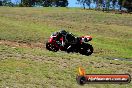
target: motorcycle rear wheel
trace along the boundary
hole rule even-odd
[[[81,47],[80,51],[79,52],[80,54],[88,56],[92,54],[93,53],[93,49],[92,45],[88,44],[83,44]]]

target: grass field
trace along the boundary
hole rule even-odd
[[[88,10],[84,10],[76,8],[20,8],[0,7],[0,87],[10,87],[8,88],[20,87],[24,88],[25,87],[35,88],[38,87],[43,88],[41,87],[48,88],[79,88],[77,87],[84,88],[114,88],[112,87],[121,88],[131,88],[132,83],[128,84],[118,85],[120,84],[90,84],[82,86],[77,84],[75,78],[77,74],[78,68],[79,66],[83,66],[88,74],[95,73],[102,73],[100,74],[107,73],[128,73],[132,76],[132,62],[128,61],[110,60],[116,58],[121,58],[129,60],[132,60],[132,14],[121,14],[105,13],[96,11]],[[73,53],[68,54],[64,52],[60,52],[54,53],[49,51],[44,48],[45,44],[49,37],[52,32],[57,31],[62,28],[69,31],[78,36],[86,35],[90,35],[94,38],[91,42],[94,48],[94,53],[90,56],[84,56],[79,54]]]

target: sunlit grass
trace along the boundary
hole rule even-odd
[[[105,84],[105,85],[98,84],[90,85],[90,84],[83,86],[79,86],[76,82],[75,78],[77,74],[77,70],[79,66],[83,66],[86,70],[87,73],[117,73],[117,74],[122,73],[127,73],[132,74],[132,62],[122,61],[107,60],[110,58],[123,58],[132,59],[132,46],[131,48],[132,42],[131,38],[132,36],[132,18],[130,14],[122,14],[124,15],[119,14],[105,13],[96,11],[88,10],[84,10],[76,8],[24,8],[26,7],[20,8],[0,7],[0,40],[13,41],[28,43],[32,43],[39,42],[45,44],[49,37],[52,32],[57,31],[63,28],[77,35],[77,36],[90,35],[94,38],[90,43],[94,46],[94,53],[90,56],[86,56],[74,53],[68,54],[64,52],[60,52],[54,53],[44,49],[44,48],[39,49],[35,48],[12,47],[4,45],[0,45],[0,87],[28,87],[32,88],[34,87],[59,88],[77,88],[81,87],[86,88],[107,88],[105,87],[112,88],[114,87],[119,88],[131,88],[132,84],[124,85]]]
[[[3,46],[5,45],[1,46],[0,47],[1,51],[2,50],[0,53],[1,57],[0,58],[0,83],[1,87],[54,87],[73,87],[71,88],[82,87],[77,84],[75,79],[77,74],[78,74],[78,68],[79,66],[83,66],[88,74],[98,74],[123,73],[131,73],[131,62],[122,61],[118,61],[108,60],[104,58],[92,56],[86,57],[88,56],[84,56],[77,54],[70,54],[59,52],[55,53],[46,51],[41,49],[19,48],[14,48],[7,46]],[[90,85],[85,85],[84,87],[90,86],[93,87],[101,87],[105,88],[105,86],[111,87],[115,86],[118,88],[122,87],[126,87],[131,88],[131,84],[127,85],[113,85],[109,84],[103,85],[92,85],[88,84]]]

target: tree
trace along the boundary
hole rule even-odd
[[[132,0],[125,0],[123,6],[125,8],[129,11],[127,12],[132,12]]]
[[[77,0],[78,3],[82,4],[84,9],[85,9],[85,5],[86,5],[90,8],[89,9],[91,8],[90,5],[92,1],[93,0]]]
[[[3,0],[2,5],[5,6],[14,6],[14,4],[10,1],[12,0]]]
[[[91,8],[90,5],[92,1],[90,0],[86,0],[85,4],[86,2],[86,4],[89,8],[90,9]]]
[[[101,9],[103,6],[103,1],[105,0],[93,0],[93,3],[97,4],[96,5],[96,9]]]
[[[83,8],[85,9],[85,0],[78,0],[76,1],[80,4],[83,4]]]
[[[69,6],[68,5],[68,0],[55,0],[57,8],[58,6],[63,7]]]
[[[110,5],[110,0],[106,0],[106,10],[109,11]]]
[[[43,6],[46,7],[52,6],[52,0],[43,0]]]
[[[37,0],[21,0],[22,6],[29,7],[31,7],[35,5],[35,2],[39,1]]]
[[[115,8],[117,0],[112,0],[112,5],[113,11]]]
[[[122,10],[122,7],[126,8],[128,11],[128,12],[132,12],[132,0],[118,0],[118,3],[120,6],[119,10]]]
[[[56,7],[61,6],[59,7],[64,7],[68,6],[68,0],[21,0],[21,4],[24,6],[29,7],[31,7],[38,3],[40,4],[38,5],[41,5],[45,7],[56,6]]]
[[[119,8],[120,12],[122,10],[123,2],[123,0],[118,0],[118,4],[120,5]]]
[[[64,7],[68,6],[68,0],[42,0],[44,8],[45,7],[55,6],[58,7]]]
[[[0,1],[0,6],[2,6],[2,1]]]
[[[103,9],[103,11],[109,11],[110,9],[111,4],[114,11],[115,7],[116,9],[117,2],[119,6],[119,9],[121,12],[122,8],[126,8],[128,12],[132,12],[132,0],[77,0],[78,3],[82,4],[84,9],[85,9],[86,4],[88,6],[89,6],[90,9],[90,4],[93,3],[96,5],[96,9],[101,10],[99,9]]]

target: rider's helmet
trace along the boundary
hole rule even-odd
[[[66,35],[68,32],[64,30],[60,30],[60,32],[62,35]]]

